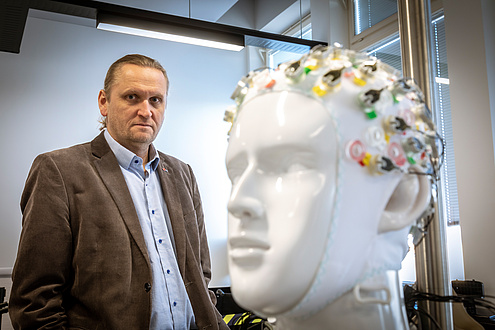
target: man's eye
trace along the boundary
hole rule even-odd
[[[158,103],[162,100],[161,99],[157,97],[154,97],[150,98],[150,101],[153,103]]]
[[[136,95],[132,94],[129,95],[128,94],[126,98],[129,100],[135,100],[136,99]]]

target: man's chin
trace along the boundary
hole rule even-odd
[[[133,141],[137,143],[152,143],[154,140],[156,136],[150,127],[149,131],[143,131],[143,130],[136,132],[133,133],[132,136]]]

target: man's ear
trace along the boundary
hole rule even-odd
[[[100,90],[98,97],[98,105],[100,110],[100,114],[104,117],[107,116],[107,107],[108,99],[106,94],[104,90]]]
[[[379,224],[378,231],[380,233],[402,229],[411,224],[418,219],[427,206],[430,201],[431,195],[431,184],[430,179],[427,175],[405,174],[399,182],[391,196],[383,213]],[[415,171],[421,172],[421,169],[414,167]]]

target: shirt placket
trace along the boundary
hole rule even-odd
[[[158,189],[156,189],[154,180],[150,180],[150,175],[156,175],[151,168],[147,168],[145,175],[145,186],[146,196],[148,203],[148,207],[150,218],[151,231],[154,238],[157,252],[159,256],[161,267],[165,281],[165,286],[173,321],[176,319],[176,314],[179,313],[180,308],[183,304],[176,289],[178,286],[170,284],[172,283],[176,283],[180,276],[172,263],[175,260],[174,253],[166,225],[166,222],[164,216],[164,212],[161,206],[159,197],[157,194]]]

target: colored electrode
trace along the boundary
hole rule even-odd
[[[297,60],[281,63],[275,71],[265,68],[253,71],[239,81],[232,96],[236,104],[225,112],[224,120],[234,125],[238,114],[243,109],[243,103],[248,102],[259,93],[287,91],[301,93],[324,103],[336,97],[339,101],[343,92],[346,97],[356,98],[348,110],[365,112],[368,124],[356,123],[360,131],[359,135],[343,145],[345,155],[348,160],[367,168],[371,174],[378,175],[394,172],[419,174],[418,167],[426,174],[436,176],[441,162],[431,157],[437,147],[436,142],[442,142],[435,128],[421,91],[412,78],[400,78],[400,71],[363,53],[343,49],[339,47],[317,46]],[[303,106],[300,111],[306,111]]]
[[[285,68],[284,73],[285,75],[291,82],[296,83],[301,81],[305,75],[304,74],[304,68],[301,63],[301,60],[297,61],[293,61],[290,65]]]
[[[319,96],[323,96],[333,89],[339,85],[341,81],[342,73],[346,67],[343,66],[338,69],[329,70],[329,71],[321,77],[320,83],[313,87],[313,91]]]

